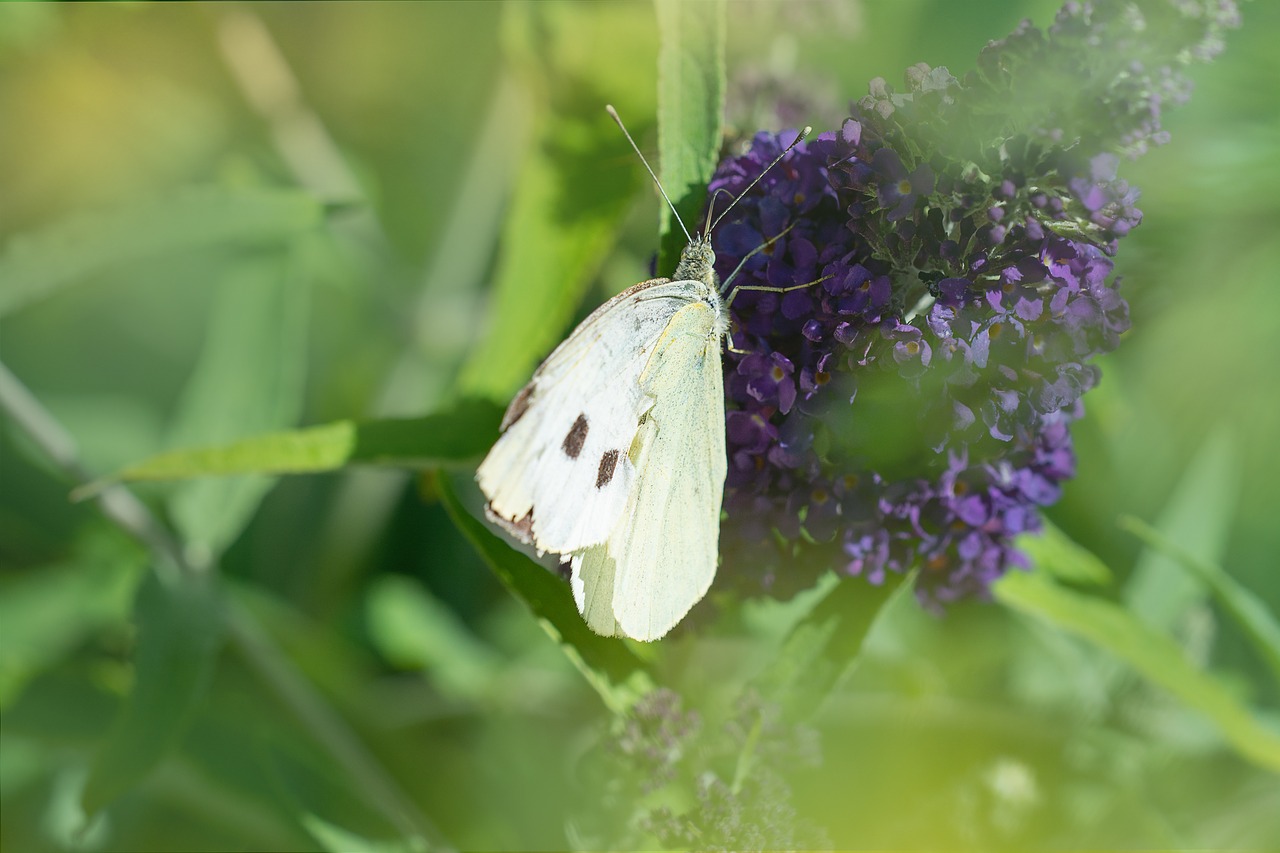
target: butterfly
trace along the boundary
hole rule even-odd
[[[573,597],[588,626],[598,634],[653,641],[667,634],[707,592],[716,573],[722,500],[727,471],[721,346],[729,331],[728,288],[720,286],[709,236],[714,225],[709,217],[703,235],[691,236],[675,213],[688,241],[672,279],[657,278],[637,284],[598,307],[550,354],[510,404],[501,423],[501,435],[479,467],[476,478],[487,500],[486,515],[519,541],[568,560]],[[606,107],[636,151],[674,213],[675,208],[612,107]],[[780,161],[811,130],[807,128],[768,168]]]

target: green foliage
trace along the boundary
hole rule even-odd
[[[631,705],[638,694],[649,688],[650,680],[645,665],[620,639],[598,637],[588,629],[578,613],[568,587],[551,573],[498,538],[461,506],[453,486],[441,480],[441,495],[454,521],[481,554],[492,569],[517,598],[524,602],[550,636],[562,644],[567,654],[611,710],[621,712]]]
[[[1201,559],[1214,563],[1220,560],[1227,543],[1239,487],[1232,444],[1229,436],[1218,431],[1194,456],[1162,511],[1157,526],[1163,537]],[[1180,571],[1175,560],[1157,547],[1142,554],[1126,584],[1124,595],[1127,605],[1145,622],[1159,630],[1172,630],[1190,607],[1203,600],[1205,595],[1205,579],[1192,572]]]
[[[1162,528],[1188,547],[1180,546],[1135,519],[1122,519],[1122,524],[1152,546],[1139,560],[1125,588],[1125,606],[1070,591],[1054,582],[1105,586],[1113,576],[1104,563],[1051,525],[1043,538],[1023,540],[1038,571],[1031,575],[1009,575],[996,586],[995,595],[1000,602],[1085,638],[1208,717],[1243,755],[1273,770],[1280,769],[1280,740],[1254,717],[1236,697],[1189,661],[1186,648],[1169,638],[1190,609],[1200,604],[1211,589],[1276,674],[1280,634],[1273,618],[1253,595],[1233,582],[1221,569],[1189,551],[1212,553],[1222,549],[1234,499],[1234,469],[1228,440],[1219,432],[1192,460],[1162,513]]]
[[[445,696],[473,700],[482,700],[495,681],[499,661],[494,651],[480,642],[445,605],[412,580],[399,576],[388,576],[378,580],[369,592],[367,618],[373,645],[386,660],[400,667],[417,669],[427,674]]]
[[[208,576],[189,576],[167,584],[153,573],[139,586],[134,615],[138,636],[134,657],[134,683],[130,695],[96,756],[82,796],[84,809],[92,815],[138,782],[164,756],[184,729],[208,688],[221,639],[222,618],[216,579]]]
[[[806,719],[814,715],[839,682],[857,663],[867,637],[882,614],[888,612],[893,602],[911,587],[902,577],[895,577],[876,587],[868,587],[853,581],[836,582],[823,598],[790,631],[755,684],[761,695],[779,704],[790,719]]]
[[[186,385],[170,431],[170,443],[179,447],[207,445],[291,425],[299,417],[305,388],[307,307],[309,299],[306,282],[278,259],[252,259],[230,273],[217,294],[204,346],[195,368]],[[167,502],[173,521],[188,547],[219,555],[238,535],[273,482],[264,477],[185,482]]]
[[[1137,519],[1129,517],[1121,519],[1121,525],[1140,538],[1154,550],[1175,560],[1185,570],[1208,587],[1226,615],[1230,617],[1250,640],[1277,680],[1280,681],[1280,624],[1259,597],[1235,581],[1218,565],[1198,558],[1189,551],[1166,539],[1156,530]]]
[[[145,563],[137,548],[110,530],[95,529],[87,533],[67,561],[43,567],[39,573],[4,578],[0,583],[0,701],[0,708],[6,708],[19,696],[28,679],[58,663],[88,637],[125,620],[133,592]]]
[[[1106,586],[1113,581],[1113,573],[1099,558],[1073,540],[1054,524],[1046,523],[1041,534],[1023,536],[1019,541],[1019,546],[1027,555],[1033,565],[1042,570],[1050,573],[1056,580],[1066,584],[1086,586]]]
[[[541,355],[548,353],[569,321],[581,295],[616,238],[619,217],[637,187],[634,176],[617,171],[582,176],[582,164],[606,162],[618,153],[613,133],[597,122],[566,120],[547,130],[547,139],[530,154],[517,181],[494,286],[495,290],[485,342],[474,351],[464,371],[462,386],[466,392],[504,398],[526,380]],[[568,188],[591,187],[593,197],[584,199]]]
[[[1173,693],[1190,707],[1207,715],[1242,755],[1273,771],[1280,771],[1280,737],[1271,732],[1222,686],[1191,664],[1173,641],[1147,627],[1122,608],[1105,600],[1074,593],[1035,574],[1010,574],[995,587],[997,599],[1005,605],[1047,621],[1059,628],[1077,634],[1128,663],[1149,679]]]
[[[107,212],[76,215],[40,231],[9,237],[0,258],[0,318],[105,270],[141,262],[154,257],[222,246],[278,246],[320,226],[324,213],[323,205],[307,194],[295,190],[206,188],[187,189],[171,198],[140,203]]]
[[[660,41],[658,57],[658,117],[661,176],[664,187],[689,230],[700,228],[699,218],[706,196],[706,187],[718,163],[722,136],[726,84],[725,59],[725,0],[691,3],[674,0],[655,0]],[[660,275],[672,275],[687,238],[671,220],[671,211],[661,207],[662,241],[657,267]]]
[[[427,848],[423,845],[398,840],[386,841],[375,841],[351,832],[333,824],[314,814],[305,814],[301,820],[306,829],[327,853],[425,853]]]
[[[620,222],[644,175],[629,164],[626,142],[605,113],[602,95],[636,107],[650,103],[651,95],[636,91],[635,76],[621,73],[632,62],[643,62],[645,44],[642,40],[620,45],[599,40],[590,27],[604,22],[559,3],[517,6],[514,16],[530,16],[518,30],[515,51],[531,95],[549,99],[553,111],[538,115],[513,191],[502,237],[502,249],[493,278],[493,292],[483,339],[471,352],[458,384],[463,393],[504,399],[525,382],[537,363],[559,340],[581,298],[617,238]],[[602,12],[606,19],[617,15],[628,23],[633,15],[622,7]],[[616,69],[598,80],[597,70],[607,63]],[[541,33],[537,45],[524,42],[530,32]]]

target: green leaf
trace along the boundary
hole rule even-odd
[[[1059,528],[1046,520],[1042,533],[1024,535],[1017,540],[1017,547],[1028,555],[1032,565],[1052,574],[1056,578],[1070,584],[1097,586],[1106,586],[1112,582],[1113,577],[1109,568],[1089,550],[1079,545]]]
[[[31,677],[72,650],[81,639],[104,627],[124,623],[128,617],[130,601],[144,566],[141,553],[135,545],[110,530],[84,543],[66,564],[46,566],[4,579],[0,586],[0,708],[8,707]]]
[[[308,813],[301,816],[301,822],[304,827],[326,853],[424,853],[429,847],[419,838],[389,841],[371,840],[329,822],[314,814]]]
[[[1217,564],[1198,558],[1189,551],[1171,542],[1152,527],[1135,518],[1127,517],[1121,519],[1120,526],[1136,535],[1158,552],[1174,560],[1209,588],[1226,614],[1232,618],[1254,645],[1280,683],[1280,625],[1263,601],[1237,582]]]
[[[1219,563],[1228,540],[1238,489],[1238,465],[1230,437],[1221,430],[1210,435],[1187,467],[1156,522],[1156,527],[1165,540],[1186,550],[1197,559]],[[1176,560],[1157,551],[1147,551],[1140,558],[1124,590],[1123,597],[1128,608],[1146,623],[1157,629],[1166,631],[1174,628],[1190,606],[1202,600],[1207,592],[1204,581],[1195,574],[1181,570]]]
[[[396,666],[421,669],[427,673],[443,693],[456,698],[473,700],[482,699],[489,691],[498,672],[500,662],[492,649],[482,643],[456,616],[417,581],[404,576],[388,575],[376,580],[366,600],[366,614],[371,640],[380,653]]]
[[[691,232],[701,227],[698,221],[706,195],[706,188],[717,165],[721,143],[726,84],[725,61],[725,0],[656,0],[660,45],[658,60],[658,117],[661,175],[664,187]],[[657,269],[662,276],[673,273],[686,240],[683,231],[673,228],[669,209],[662,208],[662,242]]]
[[[226,245],[268,246],[281,244],[322,224],[325,207],[307,194],[292,190],[203,187],[118,209],[79,215],[39,231],[12,237],[0,255],[0,317],[105,270],[156,256]]]
[[[140,586],[135,607],[138,634],[134,660],[135,676],[133,688],[93,763],[81,800],[87,813],[94,813],[142,780],[173,746],[202,698],[210,680],[222,636],[221,600],[213,576],[185,576],[170,584],[164,584],[156,573],[150,573]]]
[[[162,453],[131,466],[77,494],[82,496],[116,480],[166,480],[239,474],[288,474],[325,472],[356,464],[373,464],[423,468],[470,462],[485,452],[495,439],[503,411],[488,400],[469,400],[458,403],[451,409],[420,418],[367,421],[338,421],[331,424],[249,438],[220,447],[198,448]]]
[[[844,675],[856,664],[866,639],[879,617],[912,587],[903,574],[889,574],[881,584],[874,585],[857,580],[841,579],[791,631],[772,660],[754,683],[763,695],[780,703],[791,719],[804,719],[813,715]]]
[[[621,639],[597,636],[588,628],[577,610],[568,584],[500,539],[464,508],[452,483],[442,476],[438,482],[443,503],[453,521],[511,592],[528,606],[548,634],[557,641],[611,710],[621,713],[651,686],[652,679],[645,665]]]
[[[305,385],[309,293],[307,283],[296,274],[295,265],[278,258],[261,258],[242,263],[224,280],[213,307],[203,351],[182,396],[169,442],[177,446],[208,445],[292,425],[300,416]],[[218,555],[237,537],[274,481],[266,476],[187,482],[169,498],[169,510],[186,546],[208,555]]]
[[[1208,674],[1195,668],[1172,640],[1141,622],[1121,607],[1107,600],[1074,592],[1054,584],[1045,572],[1010,572],[993,587],[996,599],[1007,606],[1083,638],[1131,665],[1137,671],[1210,719],[1239,753],[1247,759],[1272,770],[1280,771],[1280,737],[1265,727],[1220,684]]]

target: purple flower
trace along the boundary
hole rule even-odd
[[[737,373],[745,383],[746,393],[763,405],[775,407],[782,415],[787,414],[795,402],[797,393],[793,378],[794,366],[788,358],[780,353],[775,352],[767,354],[751,353],[738,364]]]
[[[1039,529],[1041,509],[1055,502],[1075,468],[1069,426],[1083,414],[1082,396],[1100,381],[1093,359],[1117,346],[1130,321],[1109,260],[1121,238],[1142,221],[1135,190],[1120,176],[1125,160],[1162,141],[1161,109],[1185,99],[1186,85],[1177,65],[1231,26],[1234,7],[1216,0],[1186,0],[1180,13],[1156,0],[1138,0],[1148,19],[1141,33],[1115,3],[1067,4],[1047,33],[1025,23],[1007,39],[990,44],[965,80],[921,64],[909,69],[904,93],[877,79],[840,129],[799,145],[749,192],[712,235],[722,279],[764,241],[779,238],[746,262],[733,285],[801,288],[782,294],[740,289],[730,296],[735,342],[725,361],[729,452],[723,578],[780,595],[809,586],[826,567],[880,583],[887,573],[920,567],[919,595],[931,606],[986,594],[992,581],[1025,562],[1013,547],[1014,536]],[[741,193],[795,136],[761,134],[745,153],[722,163],[709,189]],[[1181,25],[1154,29],[1156,13],[1181,18]],[[1081,84],[1067,93],[1056,84],[1065,78]]]
[[[889,148],[881,148],[872,155],[872,164],[877,176],[877,195],[880,206],[888,210],[887,219],[892,222],[902,219],[910,213],[918,200],[931,194],[934,189],[934,174],[928,163],[922,163],[909,174],[896,151]]]

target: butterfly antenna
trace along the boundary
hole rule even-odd
[[[711,218],[711,209],[708,210],[707,222],[704,232],[704,239],[708,238],[710,232],[751,189],[783,159],[812,132],[812,126],[806,126],[792,143],[767,166],[740,194],[732,200],[730,204],[713,222]]]
[[[618,114],[612,105],[606,105],[606,110],[620,128],[638,156],[655,183],[660,193],[669,206],[688,241],[693,242],[692,237],[681,219],[676,207],[664,190],[657,176],[650,166],[624,125]]]

